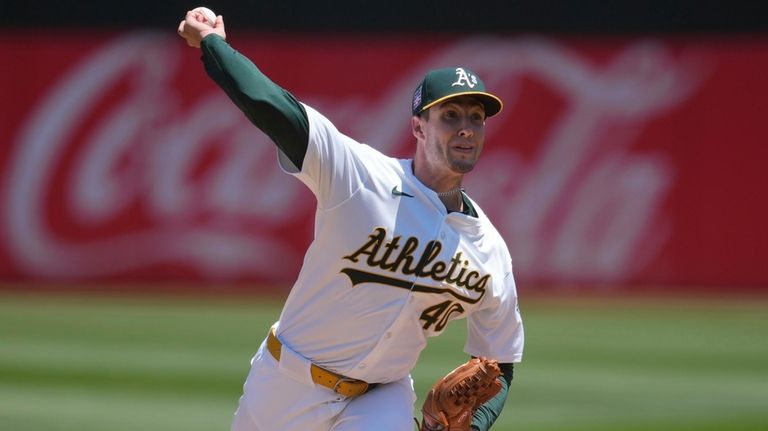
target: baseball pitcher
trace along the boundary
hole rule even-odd
[[[339,132],[327,118],[269,80],[254,64],[227,44],[223,18],[219,15],[211,26],[200,12],[189,11],[177,30],[191,47],[201,48],[204,69],[251,121],[275,142],[281,168],[305,184],[317,199],[315,235],[277,323],[265,329],[265,339],[253,358],[231,429],[235,431],[315,430],[320,431],[408,431],[414,428],[413,410],[416,398],[410,373],[430,337],[439,335],[450,320],[466,318],[468,333],[464,350],[471,358],[432,386],[422,408],[421,430],[488,430],[502,410],[512,378],[513,363],[521,362],[524,336],[509,251],[502,238],[482,210],[462,188],[462,179],[473,169],[483,149],[486,119],[502,110],[502,100],[487,91],[481,79],[467,67],[453,67],[429,71],[413,92],[411,126],[416,145],[413,159],[394,159]]]

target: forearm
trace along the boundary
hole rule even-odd
[[[288,92],[270,80],[247,58],[235,50],[222,38],[214,34],[205,37],[201,42],[202,58],[207,73],[224,91],[253,124],[263,131],[300,170],[308,144],[309,126],[306,112],[301,104]]]
[[[474,413],[472,423],[472,430],[481,431],[488,431],[499,416],[505,404],[508,394],[509,387],[513,378],[513,363],[504,363],[499,365],[502,373],[498,378],[501,384],[501,389],[498,394],[479,407]]]

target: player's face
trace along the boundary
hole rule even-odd
[[[483,105],[470,97],[458,97],[429,108],[427,120],[422,122],[424,137],[423,148],[416,151],[422,151],[423,160],[433,168],[448,169],[457,174],[464,174],[471,171],[477,162],[483,147],[485,134],[485,114]]]

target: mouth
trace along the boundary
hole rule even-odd
[[[461,153],[465,154],[469,154],[475,151],[475,146],[470,144],[457,144],[455,145],[451,146],[451,150]]]

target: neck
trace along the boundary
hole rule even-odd
[[[441,198],[445,197],[454,198],[461,195],[463,175],[452,172],[439,171],[429,168],[429,166],[420,164],[416,157],[412,163],[412,168],[414,176],[421,182],[432,190],[436,192]]]
[[[443,203],[448,211],[454,211],[459,212],[463,211],[463,199],[461,191],[463,190],[461,186],[463,178],[463,174],[459,174],[451,171],[432,169],[429,164],[422,163],[418,153],[412,163],[412,168],[414,176],[425,185],[437,193],[438,197]]]
[[[461,194],[462,189],[458,188],[456,192],[448,194],[443,192],[443,194],[437,193],[441,201],[449,211],[462,212],[464,206],[462,192]]]

